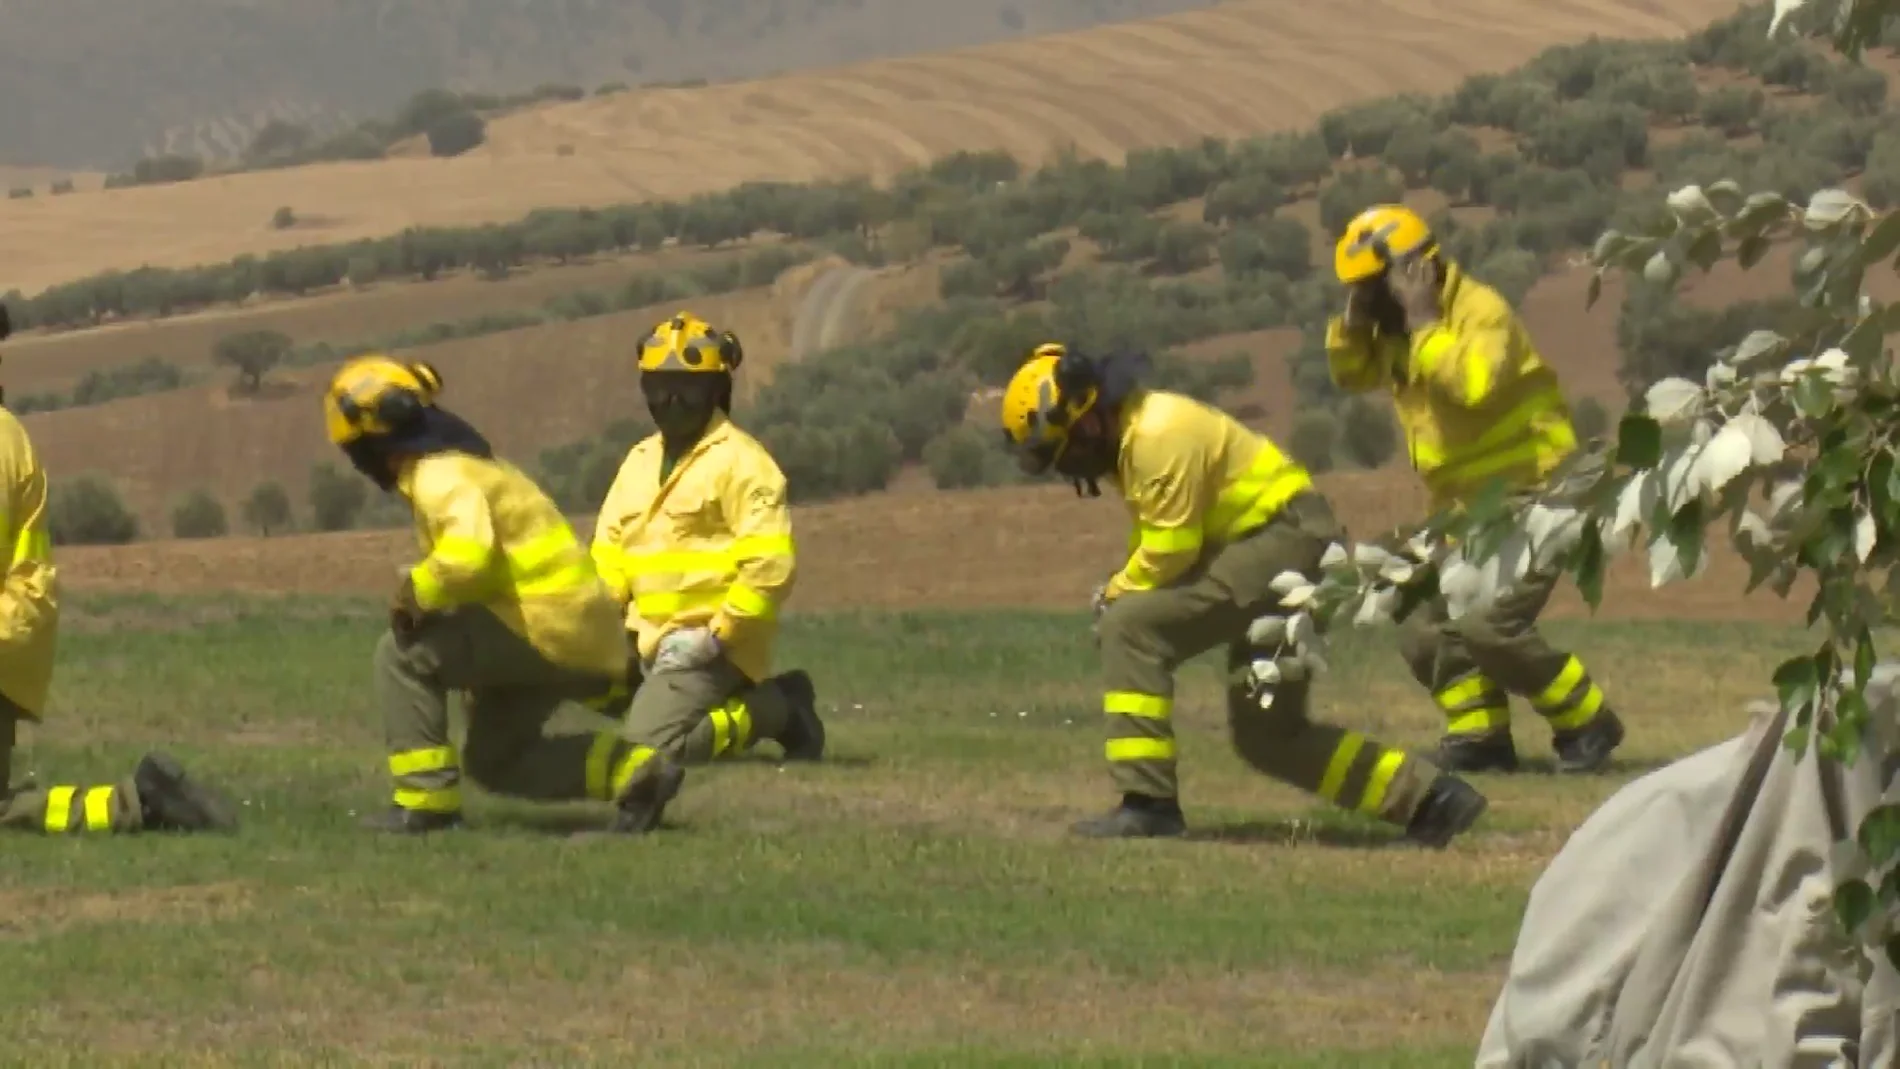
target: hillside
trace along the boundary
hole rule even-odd
[[[1684,0],[1661,10],[1646,0],[1595,0],[1528,7],[1505,0],[1436,0],[1429,4],[1358,0],[1316,6],[1296,0],[1239,0],[1211,9],[1021,41],[702,88],[638,90],[537,109],[495,121],[489,145],[454,159],[412,158],[326,164],[145,187],[0,201],[0,259],[8,287],[28,292],[117,267],[198,265],[316,242],[343,242],[395,233],[409,226],[463,226],[516,219],[535,208],[620,203],[717,191],[748,180],[806,181],[862,174],[883,177],[955,150],[1004,149],[1033,165],[1063,144],[1113,159],[1130,148],[1302,128],[1341,104],[1403,91],[1443,92],[1472,72],[1505,70],[1552,44],[1591,36],[1675,36],[1736,9],[1735,0]],[[269,221],[284,206],[310,224],[274,230]],[[27,40],[0,24],[0,42]],[[933,4],[930,11],[965,11],[964,5]],[[313,19],[329,6],[298,8]],[[0,130],[0,146],[18,141]]]
[[[412,92],[435,87],[508,91],[543,83],[580,84],[717,81],[965,46],[1201,7],[1207,0],[1022,0],[949,4],[918,0],[560,0],[503,3],[480,0],[208,0],[161,6],[141,0],[0,1],[0,100],[33,104],[0,110],[0,162],[91,169],[127,166],[142,149],[231,156],[271,118],[319,124],[387,113]]]

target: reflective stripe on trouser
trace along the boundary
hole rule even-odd
[[[789,723],[789,703],[773,681],[755,685],[723,658],[702,669],[658,672],[645,678],[626,714],[621,735],[636,748],[660,752],[678,764],[695,765],[737,757],[762,739],[779,739]]]
[[[1447,734],[1472,736],[1488,734],[1509,727],[1509,696],[1495,683],[1479,672],[1470,672],[1435,692],[1433,698],[1445,715]]]
[[[1504,592],[1488,610],[1450,621],[1442,598],[1422,605],[1400,626],[1399,647],[1414,676],[1447,714],[1450,734],[1477,734],[1483,718],[1452,716],[1454,707],[1474,715],[1480,705],[1446,701],[1453,689],[1475,676],[1488,680],[1496,690],[1528,699],[1556,730],[1569,730],[1590,722],[1605,700],[1575,657],[1550,645],[1535,624],[1559,579],[1555,573],[1530,575]],[[1504,701],[1499,700],[1495,719],[1499,728],[1508,724]]]
[[[1231,743],[1253,768],[1277,780],[1323,798],[1333,805],[1363,811],[1395,824],[1406,824],[1439,771],[1430,761],[1403,753],[1362,734],[1308,718],[1309,684],[1279,686],[1269,707],[1261,709],[1244,678],[1253,656],[1243,637],[1259,606],[1273,598],[1270,581],[1286,569],[1312,572],[1337,526],[1322,499],[1301,498],[1251,537],[1218,548],[1204,566],[1172,586],[1119,598],[1098,621],[1105,717],[1109,722],[1109,767],[1115,784],[1122,792],[1172,798],[1177,795],[1172,669],[1211,648],[1227,646],[1227,715]]]
[[[1125,792],[1161,797],[1173,797],[1177,791],[1176,746],[1172,724],[1172,694],[1145,694],[1138,691],[1111,690],[1104,695],[1103,706],[1108,732],[1105,753],[1117,786]]]
[[[1532,703],[1537,712],[1546,719],[1554,730],[1567,731],[1581,728],[1594,719],[1604,704],[1604,693],[1591,678],[1580,660],[1571,654],[1555,679],[1532,697]]]
[[[12,750],[15,744],[17,721],[12,714],[0,709],[0,827],[47,834],[132,832],[142,827],[141,809],[135,786],[130,781],[109,785],[66,784],[9,792]]]

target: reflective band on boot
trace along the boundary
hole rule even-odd
[[[48,791],[44,817],[44,830],[49,834],[63,834],[82,828],[87,832],[108,832],[112,830],[113,802],[117,792],[116,788],[107,786],[85,788],[78,811],[75,811],[74,800],[80,797],[81,788],[73,786],[58,786]],[[83,823],[78,819],[83,813]]]
[[[1484,676],[1473,673],[1445,687],[1432,696],[1446,716],[1448,735],[1482,735],[1507,728],[1510,716],[1508,698],[1501,688]]]
[[[1331,756],[1316,792],[1328,802],[1374,816],[1380,815],[1393,780],[1405,761],[1404,752],[1394,749],[1385,749],[1372,763],[1356,803],[1349,804],[1342,801],[1342,793],[1347,784],[1348,777],[1369,741],[1362,733],[1347,730]]]
[[[1566,731],[1578,729],[1592,721],[1604,703],[1604,694],[1589,676],[1580,660],[1572,655],[1556,678],[1533,699],[1533,706],[1549,723],[1553,730]]]
[[[722,757],[736,757],[743,752],[752,737],[752,717],[746,704],[741,698],[735,697],[710,710],[708,715],[714,731],[711,756],[715,759]]]
[[[614,732],[602,732],[596,734],[587,756],[586,783],[588,797],[604,801],[616,801],[656,752],[652,748],[629,744]],[[614,757],[616,750],[626,747],[626,752],[616,761]]]

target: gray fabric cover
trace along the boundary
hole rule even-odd
[[[1780,744],[1788,724],[1773,702],[1753,702],[1748,732],[1645,775],[1614,794],[1576,830],[1533,887],[1505,981],[1480,1044],[1476,1069],[1740,1069],[1744,1067],[1887,1067],[1896,1065],[1896,1013],[1900,1013],[1900,976],[1883,960],[1864,978],[1831,913],[1832,843],[1851,834],[1900,766],[1893,742],[1900,701],[1900,661],[1878,667],[1868,692],[1875,724],[1862,757],[1850,768],[1823,766],[1812,747],[1799,759]]]

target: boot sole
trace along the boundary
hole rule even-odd
[[[235,807],[228,798],[214,788],[191,780],[178,761],[166,754],[151,754],[141,764],[151,777],[151,783],[165,799],[167,808],[175,807],[186,812],[168,814],[175,817],[187,815],[191,818],[183,823],[195,824],[199,830],[226,832],[237,830],[238,822]],[[142,794],[147,788],[147,784],[139,784]]]
[[[685,769],[676,765],[670,765],[659,774],[653,789],[655,793],[651,799],[620,808],[612,830],[624,834],[646,834],[658,827],[666,808],[679,792],[685,777]]]

